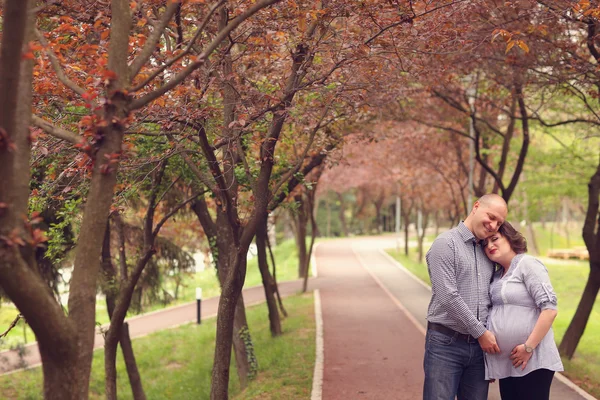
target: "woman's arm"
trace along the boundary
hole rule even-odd
[[[549,331],[557,314],[557,299],[551,284],[546,267],[536,259],[531,258],[523,261],[525,262],[522,269],[524,283],[529,293],[537,306],[541,308],[540,314],[532,331],[524,343],[516,346],[512,351],[510,357],[515,367],[520,367],[524,370],[533,353],[526,352],[526,346],[535,349],[543,339]]]
[[[517,368],[520,367],[524,370],[533,353],[527,352],[525,345],[535,349],[551,328],[553,322],[557,314],[557,310],[553,309],[546,309],[541,311],[533,330],[524,344],[517,345],[512,351],[510,358],[512,360],[513,366]]]
[[[533,330],[524,344],[535,349],[541,341],[546,335],[550,329],[557,314],[557,310],[553,309],[545,309],[541,311]]]

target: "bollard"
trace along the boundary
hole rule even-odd
[[[196,288],[196,292],[197,308],[197,324],[201,324],[201,307],[202,293],[202,289],[200,288]]]

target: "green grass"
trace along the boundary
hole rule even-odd
[[[543,259],[547,267],[555,290],[559,300],[559,313],[553,324],[556,342],[560,342],[574,314],[584,288],[589,271],[589,264],[585,261],[570,260],[566,261]],[[600,397],[600,297],[598,297],[590,317],[585,332],[579,343],[578,348],[572,360],[563,359],[565,374],[584,389],[596,397]],[[421,264],[416,261],[417,254],[415,248],[411,248],[407,258],[404,253],[398,254],[395,249],[388,250],[389,254],[406,268],[426,283],[431,284],[425,263]]]
[[[179,298],[166,306],[160,303],[144,307],[143,312],[149,312],[184,303],[195,301],[195,287],[202,287],[204,299],[220,295],[220,288],[214,267],[200,272],[188,274],[185,278],[181,288]],[[277,263],[276,268],[278,282],[298,279],[298,255],[294,239],[291,240],[283,241],[277,246],[272,249]],[[12,330],[4,340],[0,341],[0,350],[8,349],[17,345],[25,343],[22,326],[24,322],[20,321],[18,325]],[[263,284],[258,267],[257,256],[248,261],[245,288]],[[11,304],[3,304],[0,308],[0,334],[6,329],[18,314],[18,310]],[[98,324],[105,324],[109,322],[105,301],[98,301],[96,307],[96,319]],[[26,337],[28,343],[36,340],[32,330],[26,327]],[[129,317],[135,315],[130,312]]]
[[[546,256],[549,249],[565,249],[583,246],[585,246],[582,237],[582,223],[571,222],[566,229],[563,224],[548,222],[543,227],[541,223],[534,223],[533,226],[540,256]],[[526,230],[520,229],[524,232]]]
[[[315,331],[313,298],[312,293],[286,298],[284,303],[290,316],[283,321],[284,334],[277,338],[271,338],[266,305],[260,305],[246,309],[259,367],[258,378],[241,394],[233,361],[231,370],[230,391],[231,398],[236,400],[253,399],[297,399],[310,397],[315,353]],[[209,399],[216,327],[216,319],[206,319],[202,325],[189,324],[178,328],[159,332],[133,341],[134,348],[144,387],[148,399]],[[41,399],[42,374],[40,367],[6,376],[0,377],[3,399]],[[94,353],[90,391],[90,399],[104,399],[104,372],[103,349]],[[119,381],[118,386],[119,398],[126,399],[132,398],[123,361],[120,352],[117,363]]]

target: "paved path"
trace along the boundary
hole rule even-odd
[[[196,321],[196,301],[134,317],[128,319],[130,334],[132,338],[141,337],[153,332],[170,328]],[[2,351],[0,355],[0,375],[19,370],[19,357],[16,351]],[[243,294],[246,306],[260,303],[265,301],[263,286],[257,286],[244,289]],[[37,343],[32,343],[26,346],[26,354],[24,360],[27,367],[33,367],[41,364]],[[201,315],[202,319],[213,317],[217,314],[218,297],[202,300]],[[282,297],[301,292],[302,280],[284,282],[279,284],[279,289]],[[104,347],[104,337],[98,333],[95,338],[94,349]]]
[[[423,381],[422,365],[424,346],[425,318],[430,296],[430,288],[414,277],[381,249],[397,246],[394,238],[385,237],[352,239],[322,242],[316,250],[324,334],[324,365],[322,395],[322,400],[380,399],[416,400],[421,398]],[[594,398],[579,389],[580,393],[563,382],[555,377],[551,393],[551,400],[589,400]],[[491,385],[489,399],[499,399],[498,383]]]

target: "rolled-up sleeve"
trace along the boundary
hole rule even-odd
[[[533,299],[538,308],[542,310],[549,309],[557,310],[557,297],[551,283],[547,268],[538,260],[532,257],[523,258],[523,264],[520,269],[522,274],[522,278],[527,290]]]

